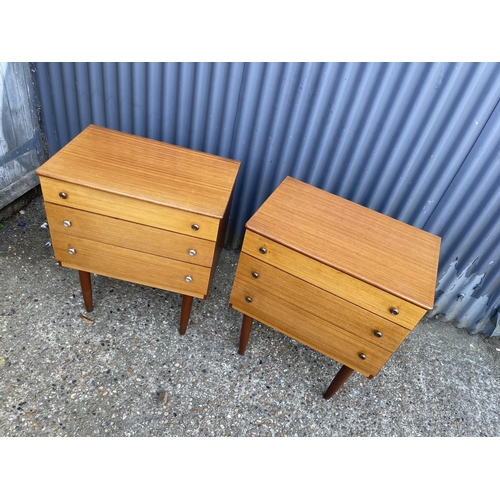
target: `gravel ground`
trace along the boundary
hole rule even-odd
[[[41,196],[37,197],[20,211],[1,223],[0,237],[0,437],[68,436],[135,437],[162,436],[195,437],[224,436],[345,436],[499,436],[500,362],[500,339],[472,335],[440,320],[424,318],[377,376],[370,381],[356,372],[333,398],[327,401],[321,396],[340,366],[334,361],[255,321],[245,356],[237,355],[241,315],[227,306],[239,253],[224,249],[207,301],[195,299],[186,336],[178,335],[181,299],[177,294],[93,275],[94,312],[85,312],[77,272],[59,267],[54,259]]]

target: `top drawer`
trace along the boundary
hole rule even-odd
[[[44,200],[53,203],[143,224],[209,240],[216,241],[219,224],[219,219],[181,210],[175,208],[117,194],[84,187],[79,185],[56,180],[51,178],[41,177],[40,179]]]
[[[426,310],[350,276],[305,255],[275,242],[251,231],[246,230],[242,251],[301,279],[381,316],[410,330],[414,328],[423,316]],[[391,313],[396,309],[397,315]]]

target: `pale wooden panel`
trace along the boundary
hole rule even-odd
[[[65,267],[76,269],[157,288],[201,298],[205,298],[208,292],[210,273],[210,268],[199,266],[136,251],[76,237],[65,237],[59,233],[55,233],[52,241],[55,257]],[[73,255],[68,253],[68,248],[74,248],[77,252]],[[192,277],[190,284],[184,280],[187,275]]]
[[[312,284],[408,329],[412,330],[425,313],[426,310],[377,288],[354,278],[303,254],[294,251],[269,239],[247,230],[241,251]],[[396,306],[400,313],[394,317],[389,311]],[[258,250],[262,247],[266,247],[267,253],[263,254]]]
[[[287,176],[247,223],[246,228],[274,240],[374,286],[428,310],[433,308],[440,246],[439,237]]]
[[[68,238],[75,236],[126,248],[208,267],[212,264],[215,246],[215,242],[134,223],[122,220],[49,203],[45,203],[45,208],[48,219],[49,228],[52,235],[59,233]],[[71,226],[67,227],[62,223],[66,220],[71,221]],[[194,257],[188,254],[191,249],[196,251]]]
[[[36,171],[38,175],[75,183],[89,187],[151,201],[166,206],[183,209],[218,218],[223,217],[241,162],[228,159],[101,127],[90,125]]]
[[[278,298],[307,311],[312,314],[369,342],[389,351],[395,351],[408,334],[409,330],[357,306],[259,260],[242,253],[239,260],[235,279],[243,282],[245,289],[252,297],[260,293],[260,290],[267,290]],[[374,332],[379,330],[382,334],[381,338],[375,337]],[[258,272],[258,278],[251,277],[253,272]]]
[[[29,63],[25,62],[0,62],[0,211],[0,219],[7,218],[18,210],[24,203],[19,199],[40,183],[35,171],[40,165],[41,154],[36,153],[41,147],[41,141],[39,137],[39,125],[32,100],[35,90]]]
[[[233,308],[253,318],[319,352],[351,368],[368,377],[375,376],[390,357],[392,353],[360,338],[322,319],[307,311],[289,303],[273,295],[268,290],[262,290],[257,294],[252,296],[252,302],[248,303],[245,299],[251,292],[245,282],[238,280],[234,284],[230,299],[230,303]],[[366,354],[366,360],[359,359],[360,353]]]
[[[42,194],[45,202],[71,207],[138,223],[213,241],[216,241],[219,223],[219,219],[184,211],[170,207],[156,204],[146,201],[110,193],[48,178],[41,177]],[[67,193],[67,197],[64,201],[59,195],[61,191]],[[191,228],[192,224],[198,224],[199,230],[195,231]]]

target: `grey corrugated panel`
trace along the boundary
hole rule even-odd
[[[73,85],[67,85],[62,72],[60,63],[50,63],[49,66],[50,78],[52,90],[52,104],[54,108],[55,122],[57,125],[57,150],[64,146],[73,137],[71,133],[70,125],[68,122],[68,114],[74,119],[77,115],[77,109],[73,108],[67,108],[67,102],[65,96],[69,91],[64,88],[69,87],[70,89]]]
[[[37,63],[43,116],[52,155],[89,122],[240,160],[242,167],[236,184],[227,242],[238,248],[244,235],[244,224],[287,174],[420,228],[425,228],[443,237],[443,252],[439,270],[440,286],[436,311],[474,331],[497,334],[493,325],[500,294],[500,264],[496,251],[498,240],[498,196],[493,186],[498,184],[496,158],[498,144],[494,111],[500,99],[500,65],[496,63],[106,63]],[[471,299],[487,295],[489,300],[453,300],[453,280],[465,269],[461,285]],[[470,205],[470,213],[460,209]],[[451,291],[443,284],[450,281]],[[451,258],[456,254],[458,264]]]

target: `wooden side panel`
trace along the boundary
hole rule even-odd
[[[199,266],[115,246],[72,236],[67,237],[56,232],[52,242],[56,259],[65,267],[94,273],[110,277],[200,298],[205,298],[208,291],[210,272],[210,268]],[[186,282],[186,276],[191,276],[192,282]],[[72,255],[67,251],[71,248],[76,252]]]
[[[242,252],[252,256],[329,292],[395,323],[409,330],[413,329],[426,312],[424,309],[343,273],[333,268],[257,234],[247,230],[245,236]],[[391,314],[391,308],[397,308],[400,313],[396,316]],[[266,253],[261,253],[259,248],[265,248]]]
[[[212,241],[216,240],[220,220],[218,219],[138,199],[84,187],[74,184],[48,178],[41,177],[41,182],[43,197],[46,202],[79,209],[134,222]],[[66,193],[68,198],[62,199],[59,195],[60,191]],[[191,228],[195,223],[200,227],[196,231]]]
[[[59,234],[65,238],[80,237],[113,245],[182,261],[207,267],[211,266],[214,252],[215,242],[138,224],[122,220],[49,203],[44,203],[51,235]],[[68,221],[72,224],[67,228],[63,221]],[[197,253],[191,256],[188,250],[193,250]]]
[[[211,281],[217,269],[217,268],[221,253],[223,248],[226,235],[227,227],[232,204],[233,196],[233,192],[232,192],[227,205],[226,210],[223,217],[220,221],[218,233],[215,245],[215,249],[213,253],[213,259],[211,265]]]
[[[391,351],[395,351],[408,334],[409,330],[357,306],[259,260],[241,253],[235,279],[241,281],[247,294],[253,297],[259,294],[261,290],[267,290],[278,298],[298,307],[381,348]],[[253,272],[259,273],[257,279],[252,276]],[[381,332],[381,337],[374,336],[377,331]]]

